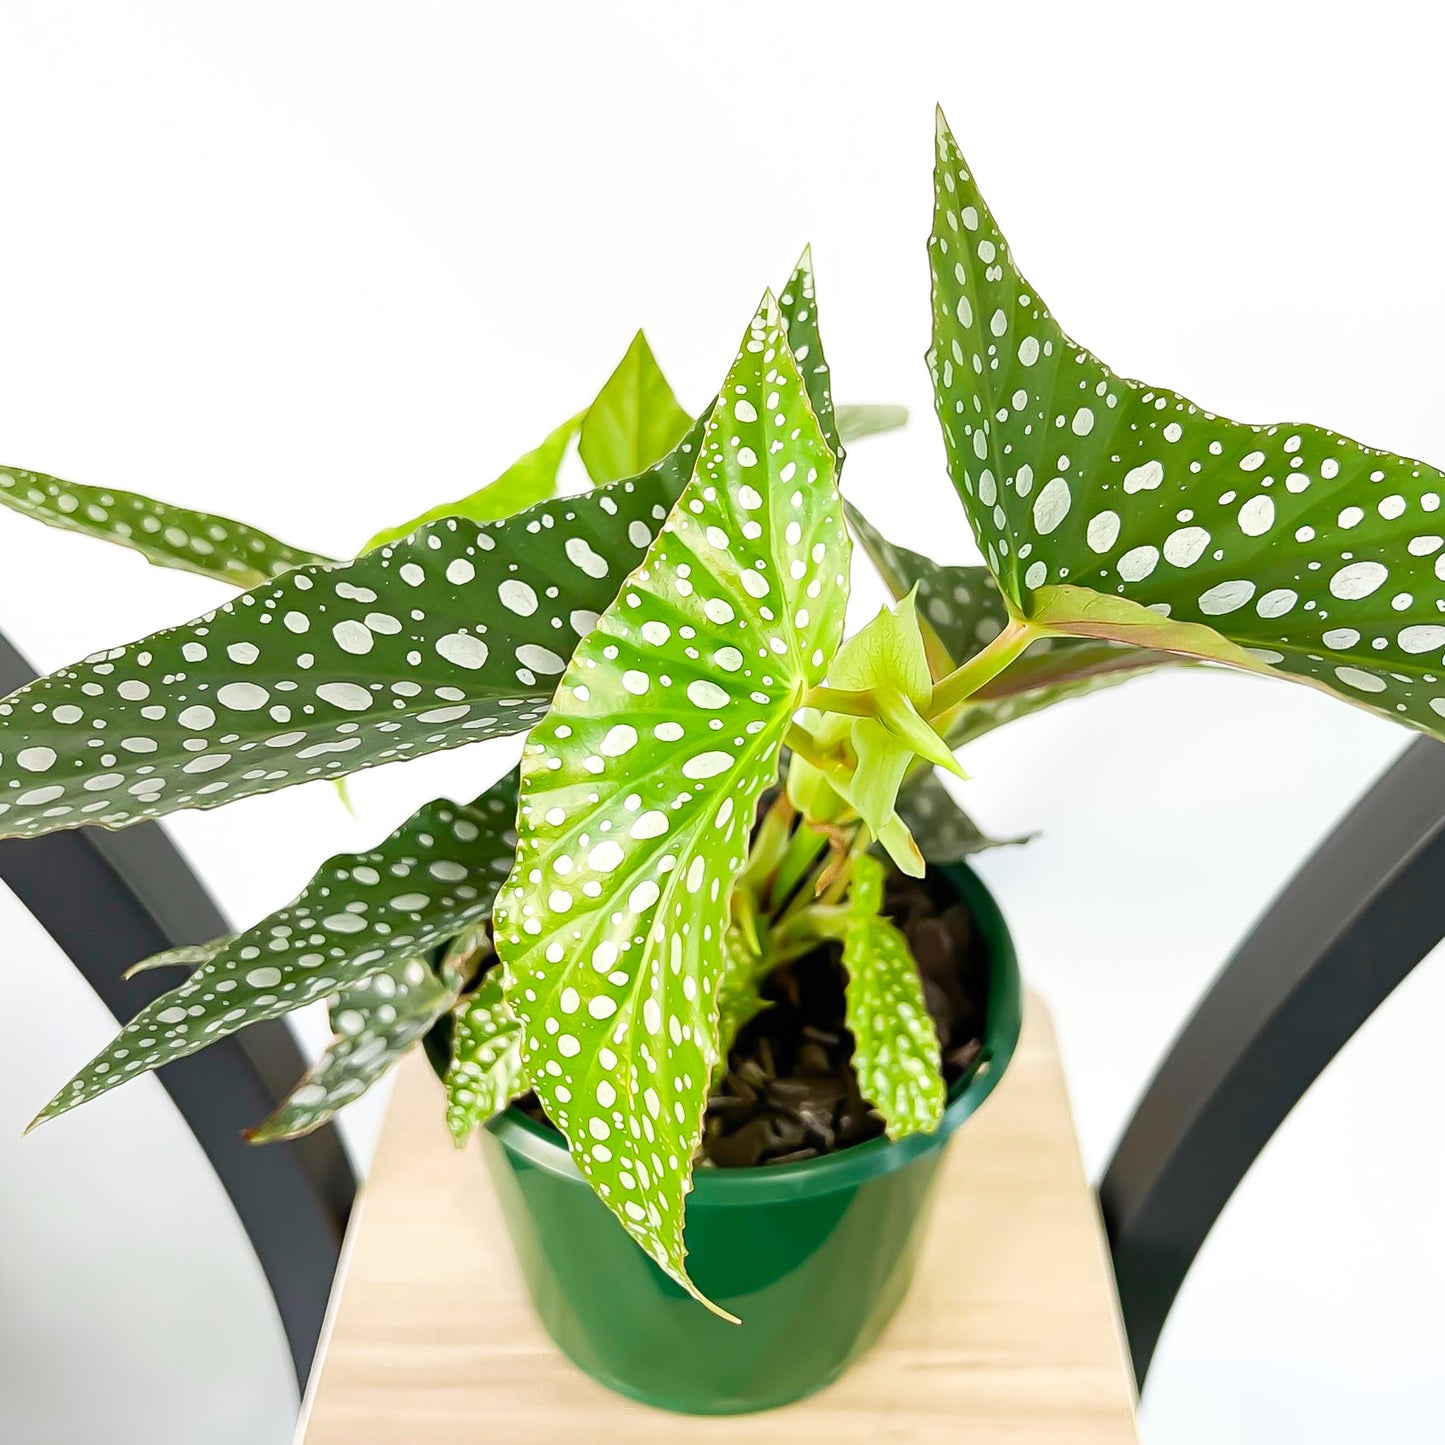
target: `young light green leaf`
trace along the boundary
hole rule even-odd
[[[896,601],[916,590],[919,621],[933,635],[938,648],[929,651],[934,666],[951,670],[1001,633],[1008,620],[1007,607],[989,570],[982,566],[944,566],[923,555],[889,542],[852,503],[844,502],[848,523]]]
[[[906,407],[896,405],[844,405],[837,408],[837,429],[842,441],[848,443],[868,436],[902,428],[907,424],[909,414]]]
[[[448,518],[343,566],[301,568],[196,620],[61,670],[0,701],[0,834],[28,836],[91,821],[115,828],[182,807],[204,808],[318,777],[330,777],[524,728],[539,717],[572,649],[610,600],[677,496],[680,456],[639,477],[489,524]]]
[[[124,546],[141,554],[153,564],[218,579],[243,588],[252,588],[295,568],[329,561],[319,554],[298,550],[259,530],[228,518],[202,513],[118,489],[84,485],[17,468],[0,468],[0,504],[53,526]]]
[[[472,1132],[506,1107],[529,1088],[521,1057],[521,1026],[504,996],[501,967],[494,967],[485,974],[475,991],[464,998],[456,1010],[452,1046],[452,1061],[445,1076],[447,1125],[458,1147],[464,1145]]]
[[[335,1037],[290,1095],[265,1122],[245,1135],[257,1144],[301,1136],[319,1127],[377,1083],[456,1001],[458,987],[439,978],[422,958],[395,960],[379,971],[344,987],[331,1002],[330,1015]]]
[[[991,837],[958,805],[933,769],[926,769],[902,789],[898,801],[898,812],[927,862],[932,865],[950,864],[995,847],[1023,844],[1031,840],[1033,834],[999,838]]]
[[[143,1072],[188,1055],[255,1022],[277,1017],[426,952],[486,916],[513,856],[516,777],[510,774],[468,806],[437,800],[417,812],[373,851],[330,858],[294,902],[230,939],[177,986],[145,1007],[42,1111],[36,1122],[58,1115]]]
[[[904,935],[882,915],[883,865],[865,853],[854,857],[850,901],[851,913],[844,939],[843,962],[846,973],[846,1023],[855,1040],[853,1065],[862,1094],[883,1116],[888,1136],[895,1139],[914,1133],[934,1132],[942,1121],[946,1099],[937,1034],[924,997],[922,983]]]
[[[951,747],[958,747],[1001,724],[1063,700],[1091,692],[1163,666],[1187,665],[1187,659],[1168,653],[1088,638],[1050,637],[1039,640],[969,699],[944,728]],[[935,676],[943,676],[997,637],[1008,621],[1007,607],[989,570],[983,566],[947,566],[886,540],[854,506],[844,503],[849,523],[895,599],[917,590],[918,610]]]
[[[828,689],[867,697],[874,715],[856,716],[824,711],[826,700],[804,710],[799,719],[817,747],[818,761],[796,753],[789,767],[788,790],[794,805],[816,824],[834,821],[838,814],[826,795],[831,791],[852,808],[905,872],[921,875],[922,860],[896,816],[897,794],[908,769],[919,756],[963,776],[949,749],[920,714],[928,706],[933,684],[912,593],[891,609],[886,608],[841,647],[828,673]]]
[[[935,335],[929,361],[952,475],[977,537],[1013,612],[1039,630],[1154,647],[1299,680],[1428,732],[1445,731],[1445,628],[1439,616],[1445,567],[1440,510],[1445,478],[1438,470],[1308,425],[1247,426],[1210,414],[1176,393],[1120,378],[1061,331],[1012,260],[1008,247],[940,116],[934,232],[930,242]]]
[[[848,540],[834,483],[835,469],[769,297],[750,328],[707,426],[697,470],[642,564],[572,658],[547,717],[533,729],[524,752],[516,865],[497,902],[495,942],[509,970],[508,996],[524,1027],[524,1066],[549,1116],[566,1135],[581,1172],[652,1258],[687,1289],[682,1210],[715,1059],[720,943],[728,925],[730,889],[743,862],[759,796],[775,778],[781,740],[806,688],[819,682],[839,641],[848,589]]]
[[[579,452],[593,483],[602,484],[638,474],[672,450],[693,425],[692,419],[681,407],[658,364],[642,331],[638,330],[625,355],[583,417],[579,440]]]
[[[499,520],[554,497],[559,473],[568,446],[579,429],[584,413],[580,413],[555,428],[540,445],[523,456],[492,482],[455,501],[437,505],[401,525],[386,529],[374,536],[362,549],[364,553],[405,538],[420,527],[450,517],[464,517],[477,523]]]

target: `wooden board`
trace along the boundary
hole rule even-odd
[[[623,1400],[590,1380],[555,1351],[531,1311],[478,1151],[455,1152],[443,1126],[439,1088],[419,1053],[402,1066],[368,1185],[353,1224],[330,1323],[297,1438],[306,1445],[548,1445],[554,1441],[587,1441],[591,1445],[685,1445],[692,1441],[846,1445],[886,1441],[925,1445],[1129,1445],[1134,1442],[1133,1393],[1095,1201],[1084,1179],[1050,1023],[1038,1001],[1030,998],[1018,1054],[992,1097],[954,1139],[940,1174],[933,1217],[914,1287],[877,1346],[837,1383],[796,1406],[738,1418],[672,1416]]]

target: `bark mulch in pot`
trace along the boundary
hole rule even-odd
[[[740,1030],[729,1056],[728,1070],[709,1098],[699,1164],[734,1169],[801,1161],[846,1148],[884,1134],[883,1121],[860,1094],[851,1063],[853,1040],[845,1025],[845,978],[839,945],[832,942],[774,972],[761,990],[772,1003]],[[945,1081],[951,1085],[970,1068],[981,1047],[989,969],[967,910],[944,885],[890,873],[883,908],[907,938],[923,979],[926,1001],[939,1037]],[[534,1094],[517,1101],[531,1118],[547,1123]]]

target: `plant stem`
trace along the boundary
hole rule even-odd
[[[939,717],[967,699],[1015,660],[1041,634],[1028,622],[1012,616],[1006,627],[982,650],[935,684],[928,709],[930,720]]]
[[[827,835],[816,830],[805,822],[800,821],[775,874],[770,900],[772,909],[776,910],[792,895],[828,844]]]
[[[832,770],[834,762],[820,751],[812,734],[795,722],[788,724],[784,737],[784,743],[789,749],[821,771],[826,773]]]
[[[877,717],[877,709],[871,689],[856,691],[844,690],[821,685],[808,689],[803,698],[804,705],[825,712],[863,717]]]

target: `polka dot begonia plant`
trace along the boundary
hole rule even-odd
[[[519,1095],[534,1092],[596,1194],[655,1262],[689,1291],[684,1210],[709,1097],[739,1030],[770,1002],[791,965],[829,947],[840,961],[857,1084],[893,1138],[937,1127],[945,1103],[938,1042],[907,942],[883,911],[885,857],[912,874],[999,843],[964,816],[933,767],[959,771],[951,751],[1011,718],[1160,667],[1209,662],[1302,682],[1437,735],[1445,730],[1445,476],[1307,425],[1243,426],[1169,392],[1120,378],[1062,333],[1018,269],[946,126],[939,122],[931,264],[934,322],[929,360],[949,470],[984,564],[943,564],[890,543],[838,494],[847,442],[903,423],[900,407],[833,407],[809,253],[755,315],[716,399],[695,418],[680,405],[640,332],[592,402],[488,484],[380,533],[348,562],[296,550],[248,526],[128,494],[0,467],[0,504],[247,590],[200,617],[61,669],[0,701],[0,836],[27,837],[91,823],[110,828],[523,731],[522,765],[469,804],[428,803],[374,849],[332,857],[292,902],[241,933],[179,946],[135,964],[181,974],[41,1111],[46,1119],[254,1023],[325,1001],[335,1038],[253,1139],[284,1138],[322,1125],[423,1039],[444,1081],[446,1122],[458,1144]],[[844,642],[851,527],[897,602]],[[590,485],[558,495],[574,447]]]

